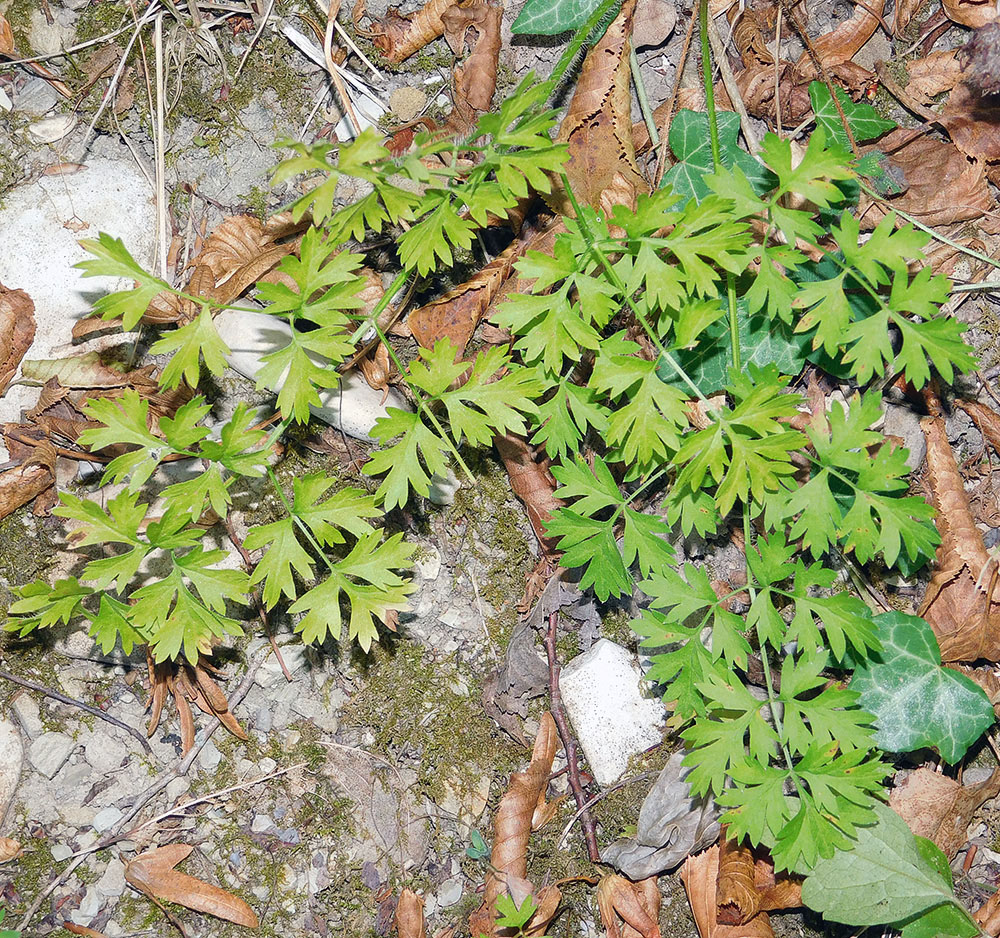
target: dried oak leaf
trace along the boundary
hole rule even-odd
[[[957,49],[941,51],[934,51],[919,59],[906,63],[908,78],[906,92],[922,98],[921,104],[929,105],[932,97],[951,90],[962,78],[962,66],[959,60]]]
[[[997,9],[994,0],[942,0],[942,9],[949,19],[961,25],[974,28],[979,28],[997,20]]]
[[[568,143],[569,158],[564,168],[573,190],[579,200],[610,215],[614,206],[620,204],[634,209],[637,193],[649,190],[637,167],[633,140],[631,114],[630,32],[636,0],[625,0],[618,16],[609,27],[599,43],[591,49],[584,61],[575,92],[557,136],[558,141]],[[569,196],[562,190],[561,180],[554,180],[554,189],[547,201],[564,215],[573,215]]]
[[[879,27],[886,0],[873,0],[862,4],[855,4],[853,15],[829,32],[816,38],[811,41],[813,51],[825,68],[849,62],[860,49],[865,45]],[[800,72],[805,76],[817,77],[809,53],[804,51],[797,63]]]
[[[993,96],[985,97],[975,92],[966,81],[961,81],[955,85],[941,114],[941,122],[946,128],[956,147],[968,156],[991,161],[1000,160],[1000,116],[997,111],[996,101]]]
[[[460,56],[464,51],[469,33],[475,36],[470,53],[464,62],[453,69],[453,110],[447,122],[446,133],[465,134],[473,129],[480,115],[490,109],[496,85],[498,61],[501,43],[500,30],[502,6],[483,2],[464,2],[447,8],[441,16],[445,38],[454,53]]]
[[[384,17],[373,21],[368,30],[362,30],[358,24],[365,14],[364,3],[355,5],[354,16],[355,25],[363,35],[367,36],[391,64],[401,62],[444,33],[442,17],[445,11],[457,4],[460,0],[429,0],[420,10],[408,16],[398,14],[398,8],[390,9]]]
[[[0,395],[2,395],[13,378],[23,358],[33,341],[35,333],[34,303],[25,291],[18,289],[9,289],[0,283]]]
[[[171,844],[142,853],[129,861],[125,868],[125,879],[138,890],[150,897],[179,904],[193,910],[206,913],[246,927],[257,928],[259,924],[258,917],[245,901],[218,887],[173,869],[193,851],[193,845]]]
[[[951,860],[968,841],[967,831],[973,814],[984,802],[1000,793],[1000,769],[995,769],[990,777],[979,783],[967,786],[925,767],[921,767],[908,776],[890,795],[890,805],[907,823],[913,833],[931,839]]]
[[[927,441],[927,473],[938,514],[936,520],[942,539],[936,554],[936,569],[929,583],[919,614],[931,625],[939,644],[943,661],[1000,660],[1000,598],[994,599],[992,587],[998,565],[988,553],[972,516],[963,481],[948,441],[943,420],[937,417],[927,417],[920,423]]]
[[[601,878],[597,888],[597,900],[602,922],[609,938],[660,938],[661,934],[658,922],[660,895],[655,876],[634,883],[617,874],[608,874]],[[624,923],[624,927],[619,926],[619,917]]]
[[[547,782],[558,743],[558,735],[555,723],[550,713],[546,712],[542,716],[533,749],[531,761],[525,770],[512,775],[507,791],[501,799],[494,821],[494,840],[491,855],[491,866],[486,878],[484,897],[481,905],[469,917],[469,930],[474,935],[484,934],[491,938],[496,934],[496,901],[499,895],[512,884],[527,882],[527,850],[532,828],[532,819],[539,807],[544,806]]]
[[[426,938],[426,930],[424,918],[424,900],[409,888],[404,888],[401,892],[396,908],[394,924],[398,938]]]
[[[51,487],[55,481],[55,461],[57,454],[55,447],[49,441],[43,441],[31,451],[27,459],[20,465],[0,473],[0,519],[4,518]]]
[[[882,138],[877,147],[890,155],[890,161],[902,174],[907,185],[905,193],[875,202],[863,194],[859,204],[858,215],[866,229],[872,228],[891,210],[901,210],[913,215],[924,224],[936,226],[974,219],[986,230],[991,230],[982,215],[994,211],[994,202],[987,185],[985,168],[982,162],[969,159],[953,145],[922,135],[907,139],[913,132],[900,128]]]

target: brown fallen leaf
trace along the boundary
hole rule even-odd
[[[462,64],[456,64],[453,69],[453,109],[444,128],[447,134],[465,135],[474,128],[479,116],[490,109],[496,86],[498,62],[501,42],[500,31],[502,9],[500,5],[477,0],[479,2],[462,2],[448,7],[441,16],[445,39],[457,57],[463,54],[469,34],[474,36],[470,53]]]
[[[364,3],[356,4],[354,11],[354,24],[360,33],[370,39],[390,63],[398,63],[404,60],[444,33],[442,17],[445,11],[456,4],[459,0],[429,0],[420,10],[408,16],[399,15],[398,8],[390,9],[382,19],[374,20],[366,31],[358,25],[366,13]]]
[[[24,356],[34,340],[35,332],[34,303],[25,291],[18,289],[9,289],[0,283],[0,395],[2,395],[13,378]]]
[[[22,464],[0,473],[0,519],[4,518],[51,487],[55,481],[55,467],[56,451],[52,444],[46,441],[37,446]]]
[[[1000,891],[996,891],[973,915],[974,922],[983,929],[984,933],[995,938],[1000,935]]]
[[[15,46],[13,32],[8,20],[0,13],[0,59],[8,58],[18,59],[22,58]],[[66,98],[72,98],[73,94],[65,83],[58,79],[53,73],[43,66],[35,62],[23,63],[24,67],[48,81],[55,90]]]
[[[106,938],[105,933],[98,931],[94,929],[71,922],[63,922],[63,929],[73,934],[83,936],[83,938]]]
[[[942,9],[949,19],[961,25],[976,28],[984,26],[997,20],[997,11],[996,4],[990,0],[942,0]]]
[[[920,422],[927,442],[927,474],[938,513],[936,521],[942,540],[936,552],[936,566],[918,614],[930,624],[938,640],[943,661],[973,661],[982,658],[992,661],[1000,660],[1000,597],[994,598],[993,589],[998,564],[988,553],[972,516],[962,477],[958,469],[946,434],[944,420],[932,415]]]
[[[967,831],[973,814],[984,802],[1000,793],[1000,768],[994,770],[990,777],[977,784],[965,785],[925,767],[920,767],[891,792],[889,804],[907,823],[913,833],[932,840],[951,860],[968,841]]]
[[[716,899],[717,921],[722,924],[737,925],[749,920],[760,911],[760,897],[754,886],[755,865],[753,852],[750,848],[730,841],[723,830],[719,840],[719,864]]]
[[[888,154],[892,164],[901,173],[907,184],[906,192],[877,202],[863,195],[859,203],[858,215],[865,229],[873,228],[891,209],[902,210],[914,216],[925,225],[937,226],[975,219],[984,230],[990,230],[989,218],[982,217],[994,211],[994,202],[987,185],[985,167],[982,162],[969,159],[953,145],[924,135],[912,137],[912,130],[898,129],[880,140],[877,148]]]
[[[557,539],[547,535],[545,525],[556,510],[564,503],[553,495],[557,485],[548,468],[549,464],[547,457],[540,458],[533,447],[522,437],[509,433],[503,436],[496,436],[493,441],[506,467],[515,496],[524,503],[531,524],[544,556],[553,561],[560,556],[557,546]]]
[[[469,930],[474,935],[484,934],[491,938],[496,934],[496,899],[511,883],[526,883],[527,869],[527,850],[531,832],[532,817],[540,805],[544,805],[547,782],[558,743],[558,735],[554,718],[546,711],[542,716],[533,749],[531,762],[525,770],[512,775],[507,791],[501,799],[494,821],[494,835],[490,870],[487,874],[483,902],[469,917]]]
[[[139,891],[150,897],[179,904],[191,909],[251,928],[257,928],[259,924],[257,916],[245,901],[220,888],[189,875],[177,871],[174,867],[192,852],[194,846],[176,843],[156,848],[138,855],[125,865],[125,879]]]
[[[768,914],[762,912],[745,924],[737,926],[720,924],[717,920],[717,887],[719,847],[716,845],[701,853],[687,858],[681,868],[680,876],[689,900],[693,916],[701,938],[774,938]]]
[[[925,0],[896,0],[893,18],[893,35],[898,38],[902,38],[905,31],[913,18],[925,4]]]
[[[983,96],[977,92],[965,81],[960,81],[954,87],[941,114],[941,122],[946,128],[956,147],[970,157],[994,161],[1000,159],[1000,119],[992,96]]]
[[[583,63],[575,92],[557,136],[558,141],[568,144],[569,159],[563,168],[573,191],[581,203],[600,209],[609,217],[615,204],[634,208],[637,193],[649,190],[636,165],[631,118],[630,35],[636,0],[625,0],[620,13],[609,27],[599,43],[591,49]],[[573,211],[569,197],[562,189],[561,180],[555,179],[553,192],[546,200],[562,214],[571,216]]]
[[[393,924],[397,933],[397,938],[426,938],[426,930],[423,910],[425,901],[409,888],[404,888],[400,895],[397,905]]]
[[[850,61],[878,29],[885,6],[885,0],[871,0],[871,2],[854,4],[854,14],[829,32],[811,40],[812,49],[824,67],[828,68]],[[813,71],[812,60],[805,51],[796,63],[800,72],[805,76],[817,77]]]
[[[635,884],[619,874],[608,874],[601,878],[597,888],[597,900],[602,922],[609,938],[660,938],[661,934],[658,922],[660,896],[654,876]],[[623,929],[619,924],[619,918],[626,924]]]
[[[965,71],[965,81],[972,87],[983,94],[995,94],[1000,91],[1000,22],[993,21],[976,30],[966,44],[959,50],[958,57]]]
[[[0,864],[8,862],[19,857],[22,853],[22,846],[20,842],[11,838],[5,837],[0,837]]]
[[[958,49],[935,51],[919,59],[906,63],[908,79],[905,89],[908,93],[921,96],[923,104],[930,105],[932,97],[951,90],[962,78],[962,66],[958,58]]]
[[[89,352],[69,358],[48,360],[29,360],[22,363],[22,374],[24,378],[45,384],[56,378],[59,387],[64,389],[83,388],[132,388],[136,390],[147,389],[152,393],[159,385],[154,375],[155,365],[148,365],[128,371],[112,365],[103,364],[99,352]]]

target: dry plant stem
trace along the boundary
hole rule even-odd
[[[185,776],[203,748],[222,724],[218,722],[206,729],[204,739],[171,767],[164,771],[145,789],[136,795],[126,812],[105,836],[77,855],[39,894],[25,913],[16,928],[23,932],[34,915],[48,896],[60,885],[68,879],[88,855],[106,848],[124,837],[122,832],[127,824],[161,791],[175,778]],[[230,710],[234,709],[243,699],[252,687],[257,671],[270,652],[269,648],[266,653],[260,655],[248,670],[244,679],[237,690],[230,698]]]
[[[43,694],[62,703],[73,706],[101,719],[127,732],[138,740],[147,754],[152,755],[154,754],[147,740],[140,732],[99,709],[39,684],[16,676],[4,670],[0,670],[0,679],[6,680],[23,687]]]
[[[157,231],[157,250],[160,278],[166,281],[168,277],[167,264],[167,209],[165,175],[165,146],[164,142],[165,124],[164,100],[165,86],[165,79],[163,67],[163,14],[156,16],[154,28],[154,35],[156,102],[154,143],[155,155],[156,203]]]
[[[253,594],[255,608],[269,641],[273,653],[287,682],[291,683],[293,678],[284,661],[271,629],[261,598],[259,590],[255,590]],[[249,554],[242,543],[228,514],[227,514],[224,522],[228,537],[239,553],[248,574],[252,574],[255,566]]]
[[[327,69],[330,77],[340,97],[343,106],[353,126],[355,135],[361,134],[362,128],[341,76],[332,59],[332,45],[333,25],[339,12],[340,0],[331,0],[327,16],[327,22],[324,36],[323,51]]]
[[[570,730],[562,704],[559,686],[559,674],[560,668],[557,657],[556,642],[559,615],[557,611],[550,614],[545,641],[549,670],[550,709],[566,754],[570,787],[577,805],[580,822],[584,835],[590,861],[595,863],[600,861],[600,855],[596,837],[596,826],[587,806],[587,800],[583,791],[578,762],[575,738]]]
[[[777,11],[774,46],[774,60],[775,64],[774,83],[775,114],[776,132],[779,138],[783,137],[782,128],[780,84],[780,70],[778,66],[780,59],[780,53],[783,9],[779,6]]]
[[[573,826],[582,815],[586,811],[613,793],[633,783],[654,777],[656,773],[646,772],[623,780],[602,791],[587,801],[577,811],[565,826],[556,845],[557,850],[562,850]]]
[[[661,182],[666,169],[667,156],[669,152],[668,143],[668,132],[680,87],[680,82],[686,63],[697,15],[697,7],[693,6],[675,74],[668,108],[664,117],[654,182],[654,188],[658,188]]]
[[[761,145],[752,124],[734,75],[728,61],[723,42],[713,19],[708,17],[708,34],[716,64],[719,69],[722,82],[733,105],[740,118],[740,125],[750,153],[756,156],[760,151]]]

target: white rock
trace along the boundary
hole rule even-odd
[[[561,672],[560,683],[563,702],[596,780],[603,785],[614,783],[625,772],[630,758],[662,740],[661,729],[666,713],[661,701],[644,697],[640,689],[641,675],[628,650],[603,638],[587,652],[568,663]]]
[[[126,746],[105,732],[100,735],[94,734],[85,744],[85,752],[86,760],[95,771],[104,774],[118,770],[128,755]]]
[[[320,405],[310,408],[315,416],[358,440],[370,440],[375,421],[386,415],[386,406],[409,410],[409,406],[398,391],[390,389],[383,405],[383,392],[371,387],[357,370],[342,375],[338,387],[319,391]],[[284,321],[268,314],[224,309],[215,317],[215,324],[220,336],[230,349],[227,359],[229,366],[249,379],[256,381],[263,364],[261,360],[263,356],[287,345],[291,338],[291,327]],[[328,362],[320,356],[311,354],[312,360],[320,365]]]
[[[110,829],[124,816],[124,811],[112,805],[101,810],[94,818],[92,824],[94,830],[100,833],[102,833]]]
[[[59,843],[51,845],[50,850],[53,860],[60,862],[69,858],[73,854],[73,849],[68,844]]]
[[[67,760],[77,745],[75,740],[63,733],[57,732],[45,732],[32,743],[29,752],[29,760],[36,770],[48,778],[52,778],[59,770]]]
[[[259,761],[258,766],[261,775],[268,775],[275,771],[277,767],[277,764],[275,760],[269,757],[264,757]]]
[[[0,89],[0,110],[7,112],[13,111],[13,103],[7,93],[2,89]]]
[[[78,243],[79,238],[96,238],[101,230],[119,237],[140,264],[150,263],[156,226],[149,184],[130,160],[117,161],[93,159],[84,170],[71,175],[43,177],[7,192],[0,215],[3,248],[0,252],[0,283],[10,289],[25,289],[35,304],[36,337],[26,356],[27,360],[59,358],[82,350],[71,346],[73,324],[92,310],[92,300],[110,290],[132,285],[130,281],[106,277],[82,278],[82,272],[72,266],[90,256]],[[19,419],[21,409],[35,405],[39,389],[13,384],[0,400],[0,423]],[[86,349],[100,348],[101,339],[87,345]],[[102,341],[108,345],[122,341],[113,337]],[[0,446],[0,462],[7,452]]]
[[[414,562],[414,569],[421,579],[428,581],[435,581],[441,569],[441,556],[439,551],[433,547],[425,547],[419,559]]]
[[[122,895],[125,888],[125,880],[124,876],[125,868],[121,860],[113,857],[109,862],[106,870],[96,885],[99,892],[107,898],[114,898]]]
[[[463,881],[459,878],[453,878],[444,882],[437,892],[437,903],[438,907],[443,908],[449,907],[458,903],[461,899],[463,892]]]
[[[274,822],[270,816],[262,814],[258,814],[254,816],[251,825],[251,831],[255,833],[265,832],[274,826]]]
[[[78,909],[71,912],[70,917],[73,922],[79,925],[87,925],[100,911],[104,904],[105,900],[95,885],[87,886],[86,891]]]
[[[264,688],[268,688],[285,681],[284,674],[275,654],[271,654],[264,661],[258,669],[255,676],[255,683]],[[280,653],[289,673],[293,675],[306,666],[307,662],[307,649],[302,643],[290,643],[279,647]]]
[[[444,474],[434,474],[431,479],[428,493],[428,497],[431,502],[439,506],[446,507],[454,503],[456,493],[461,487],[461,482],[451,468],[449,467]]]
[[[23,744],[20,732],[14,722],[0,715],[0,829],[19,782],[23,761]]]
[[[26,693],[20,693],[12,702],[11,707],[21,727],[28,738],[33,740],[39,737],[45,730],[41,720],[39,706],[33,697]]]
[[[27,129],[28,133],[35,142],[44,144],[53,143],[65,137],[77,126],[78,120],[73,114],[63,114],[44,119],[33,123]]]
[[[220,763],[222,758],[222,754],[215,744],[213,740],[210,739],[201,750],[198,757],[198,765],[208,771],[214,771]]]

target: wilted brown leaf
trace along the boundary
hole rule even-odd
[[[442,17],[445,11],[456,4],[459,0],[429,0],[420,10],[409,16],[400,15],[397,8],[390,9],[384,17],[373,21],[369,29],[364,30],[357,26],[365,14],[364,4],[359,4],[355,7],[354,16],[355,25],[363,35],[368,36],[391,63],[398,63],[404,60],[444,33]]]
[[[717,907],[716,903],[719,851],[717,845],[697,855],[688,857],[681,868],[680,876],[685,888],[694,919],[701,938],[774,938],[768,915],[762,911],[746,924],[736,926],[719,924],[717,920]]]
[[[425,938],[426,932],[423,909],[425,901],[409,888],[404,888],[401,893],[397,904],[394,922],[398,938]]]
[[[557,539],[546,535],[545,525],[555,511],[564,504],[555,495],[556,483],[548,469],[549,462],[547,458],[540,459],[531,445],[521,437],[510,433],[494,437],[494,443],[507,469],[513,492],[524,504],[533,530],[545,556],[551,559],[558,558]]]
[[[609,938],[660,938],[658,918],[660,896],[655,876],[634,884],[616,873],[603,876],[597,887],[597,900],[602,922]],[[624,930],[619,924],[619,917],[625,924]]]
[[[992,161],[1000,159],[1000,120],[993,96],[984,97],[977,93],[966,82],[962,81],[955,85],[942,112],[941,119],[956,147],[968,156]]]
[[[996,3],[991,0],[942,0],[942,9],[949,18],[960,25],[977,28],[996,21],[997,17]]]
[[[984,164],[975,160],[970,160],[953,145],[924,135],[912,137],[912,130],[898,129],[880,140],[878,149],[888,154],[891,162],[902,174],[907,185],[906,192],[876,203],[862,194],[858,212],[865,229],[873,228],[887,212],[895,209],[905,211],[925,224],[934,226],[975,219],[988,230],[982,216],[993,211],[994,201],[988,189]]]
[[[14,39],[12,29],[8,21],[4,15],[0,13],[0,54],[9,55],[13,54],[14,50]]]
[[[491,938],[495,935],[496,899],[509,885],[510,880],[525,882],[527,873],[527,849],[530,838],[532,818],[537,808],[544,804],[548,777],[558,744],[558,735],[555,722],[550,713],[546,712],[542,716],[530,763],[526,770],[513,774],[507,791],[501,799],[494,821],[494,838],[491,856],[491,867],[486,877],[486,886],[482,905],[470,915],[469,928],[471,933],[478,936],[481,932]]]
[[[257,916],[243,900],[220,888],[178,871],[174,867],[191,853],[193,845],[171,844],[139,854],[125,865],[125,878],[130,884],[143,893],[151,897],[179,904],[196,911],[203,912],[251,928],[257,928],[259,923]]]
[[[25,291],[18,289],[8,289],[0,283],[0,395],[2,395],[13,378],[24,356],[34,340],[35,332],[34,303]]]
[[[717,920],[721,924],[738,925],[752,918],[760,909],[759,895],[754,887],[755,864],[752,849],[729,840],[724,831],[719,840],[719,865],[716,900]]]
[[[983,929],[984,933],[995,938],[1000,935],[1000,891],[996,891],[974,914],[972,919]]]
[[[992,661],[1000,660],[1000,597],[994,598],[993,589],[998,565],[988,553],[972,516],[962,477],[957,468],[942,418],[931,416],[920,422],[927,441],[927,473],[938,514],[936,520],[942,539],[936,554],[936,569],[930,581],[919,613],[931,626],[938,640],[943,661],[972,661],[982,658]]]
[[[68,921],[63,923],[63,928],[73,934],[83,936],[83,938],[106,938],[106,934],[100,931]]]
[[[465,134],[472,130],[480,115],[490,109],[496,85],[498,58],[501,44],[500,31],[502,8],[499,4],[465,2],[448,7],[441,16],[445,39],[456,56],[463,54],[469,33],[475,36],[469,55],[462,64],[455,65],[453,72],[453,110],[447,122],[446,133]]]
[[[830,32],[811,40],[812,49],[824,67],[829,68],[850,61],[854,56],[868,41],[880,25],[880,19],[885,7],[885,0],[871,0],[871,2],[854,4],[854,14]],[[802,76],[818,77],[815,73],[810,56],[805,51],[796,63]]]
[[[958,59],[958,49],[935,51],[919,59],[906,63],[908,79],[906,86],[907,93],[921,96],[923,104],[930,104],[931,97],[951,90],[962,78],[962,67]]]
[[[56,378],[59,387],[64,389],[85,388],[121,388],[146,389],[152,393],[159,385],[153,374],[156,365],[148,365],[128,371],[114,365],[104,365],[98,352],[89,352],[71,358],[27,361],[22,364],[22,373],[25,378],[45,384]]]
[[[6,837],[0,837],[0,864],[5,863],[20,856],[22,852],[22,847],[19,841]]]
[[[0,473],[0,519],[4,518],[48,489],[54,484],[55,478],[54,464],[57,453],[51,443],[43,442],[34,448],[30,456],[20,465]]]
[[[1000,793],[1000,769],[995,769],[989,778],[979,783],[967,786],[925,767],[920,767],[891,792],[889,804],[907,823],[913,833],[931,839],[951,860],[968,841],[967,831],[973,814],[984,802]]]
[[[638,171],[632,134],[630,69],[629,65],[631,24],[636,0],[625,0],[621,11],[598,44],[592,48],[584,61],[576,89],[558,134],[558,141],[568,143],[569,157],[564,169],[573,190],[580,202],[603,210],[608,216],[617,203],[634,209],[637,192],[649,190]],[[553,192],[547,200],[564,215],[573,215],[571,201],[556,179]]]

